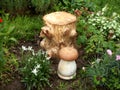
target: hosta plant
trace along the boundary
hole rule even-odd
[[[50,73],[50,63],[49,59],[46,55],[45,52],[44,52],[40,50],[36,53],[34,51],[30,45],[27,49],[24,45],[23,47],[22,45],[23,53],[28,52],[30,52],[26,54],[28,55],[23,55],[22,57],[23,59],[21,63],[21,67],[20,70],[22,74],[22,82],[24,82],[27,88],[27,90],[32,90],[30,89],[36,88],[36,90],[42,90],[43,87],[47,85],[49,86],[50,85],[49,81]]]

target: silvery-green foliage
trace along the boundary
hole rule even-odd
[[[105,16],[106,12],[107,11],[109,7],[105,6],[102,10],[95,13],[94,13],[88,17],[89,19],[88,18],[88,23],[96,27],[97,27],[97,29],[101,31],[101,32],[105,37],[109,39],[120,40],[120,20],[119,22],[120,18],[120,15],[114,12],[113,13],[111,16],[112,17],[109,17]]]

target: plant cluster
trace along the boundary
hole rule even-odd
[[[20,70],[22,75],[22,82],[24,82],[27,88],[27,90],[31,90],[32,88],[36,88],[37,90],[41,90],[44,86],[49,85],[50,85],[49,81],[50,73],[50,64],[49,57],[47,57],[46,53],[44,51],[40,50],[36,53],[34,51],[30,45],[27,49],[24,45],[23,47],[22,45],[23,55],[25,52],[28,53],[22,56],[23,58],[21,64]]]
[[[4,65],[5,61],[4,59],[6,58],[4,58],[5,54],[4,54],[6,49],[8,49],[6,47],[8,43],[8,42],[12,41],[16,41],[16,39],[12,36],[9,35],[13,32],[14,28],[14,25],[9,26],[9,22],[10,24],[8,17],[8,15],[6,15],[1,18],[0,19],[0,39],[1,37],[0,42],[0,67],[2,67]],[[0,72],[1,70],[3,68],[0,68]]]
[[[103,86],[107,87],[111,90],[116,90],[120,89],[120,77],[119,79],[120,75],[120,53],[119,49],[116,53],[113,53],[109,48],[106,53],[101,57],[94,58],[94,61],[93,59],[91,63],[90,61],[90,65],[85,68],[84,71],[86,75],[91,81],[95,86]]]
[[[105,38],[109,40],[110,39],[118,41],[120,40],[120,20],[119,22],[120,18],[120,15],[114,12],[111,17],[109,17],[105,16],[106,12],[108,8],[106,5],[102,10],[103,11],[99,11],[90,15],[90,17],[88,19],[88,23],[94,26],[99,30],[100,30],[101,34],[105,36]]]
[[[13,15],[19,15],[32,14],[30,13],[34,14],[41,13],[51,10],[49,9],[53,7],[51,6],[55,6],[54,5],[56,1],[57,0],[1,0],[0,3],[0,7],[1,5],[0,10],[2,7],[3,10]]]
[[[88,9],[89,7],[89,11],[94,11],[94,7],[93,9],[94,5],[93,2],[92,2],[89,0],[85,1],[87,0],[60,0],[54,5],[53,9],[56,11],[68,11],[72,13],[76,10],[82,10],[82,8],[87,8]]]
[[[82,45],[85,49],[86,54],[91,54],[100,53],[104,51],[105,49],[109,48],[113,50],[114,50],[119,47],[117,44],[119,42],[120,36],[119,32],[120,30],[120,24],[119,20],[120,18],[119,14],[115,13],[110,17],[105,16],[105,12],[107,7],[105,7],[100,11],[99,11],[96,13],[89,14],[86,19],[84,17],[80,16],[79,19],[77,26],[78,30],[77,29],[78,33],[77,43]]]
[[[12,80],[13,80],[13,76],[15,73],[18,66],[18,63],[16,58],[15,55],[9,52],[9,48],[8,48],[10,44],[10,43],[14,42],[18,42],[17,41],[14,37],[15,36],[11,36],[11,33],[13,33],[14,27],[14,25],[10,25],[9,15],[7,14],[6,14],[0,18],[0,84],[6,84]]]

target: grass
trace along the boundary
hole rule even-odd
[[[40,34],[39,33],[42,25],[42,21],[41,16],[30,17],[28,16],[17,16],[16,18],[12,19],[11,25],[12,23],[15,27],[14,31],[12,35],[18,40],[25,38],[23,39],[25,40],[33,40],[34,35]]]

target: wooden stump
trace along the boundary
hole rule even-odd
[[[43,39],[40,43],[40,46],[46,50],[47,54],[51,57],[56,57],[58,56],[58,52],[61,47],[64,46],[70,46],[75,47],[76,41],[76,34],[77,36],[76,29],[76,16],[73,15],[69,13],[62,11],[60,12],[55,12],[45,15],[43,18],[45,24],[46,25],[41,28],[42,29],[40,33],[40,37],[44,38]]]

